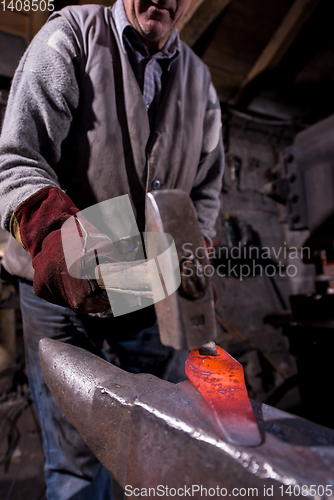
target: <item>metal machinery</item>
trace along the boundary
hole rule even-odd
[[[307,264],[314,264],[316,269],[315,284],[315,292],[311,294],[290,295],[291,314],[274,314],[267,317],[266,321],[276,326],[282,326],[284,334],[288,336],[290,343],[290,350],[297,358],[299,384],[303,407],[303,415],[312,420],[332,428],[334,424],[331,412],[330,392],[331,382],[334,378],[332,366],[332,353],[334,346],[334,143],[333,139],[334,129],[334,115],[297,134],[292,146],[286,149],[281,156],[281,171],[285,172],[280,178],[266,185],[263,190],[267,195],[286,206],[288,224],[291,230],[309,229],[310,235],[303,245],[303,261]]]

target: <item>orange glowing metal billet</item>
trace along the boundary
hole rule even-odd
[[[261,442],[261,436],[249,400],[245,384],[243,368],[240,364],[225,351],[221,347],[217,346],[217,356],[200,355],[197,348],[192,349],[186,362],[185,371],[187,376],[203,397],[212,410],[219,428],[227,440],[234,444],[246,446],[258,446]]]

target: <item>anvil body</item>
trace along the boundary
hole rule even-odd
[[[44,338],[40,343],[40,355],[42,370],[47,384],[65,413],[83,437],[87,444],[124,489],[128,484],[133,488],[157,488],[160,484],[177,489],[196,485],[217,491],[211,498],[220,498],[223,492],[232,497],[234,488],[241,489],[247,499],[253,496],[258,498],[291,499],[287,487],[306,488],[312,485],[319,491],[318,487],[327,485],[327,498],[334,499],[334,431],[328,429],[262,404],[253,402],[253,409],[263,437],[263,443],[255,448],[246,448],[230,444],[223,440],[211,411],[200,394],[190,382],[183,382],[175,385],[147,374],[130,374],[79,348]],[[191,498],[203,498],[203,492],[199,489]],[[256,488],[253,495],[250,488]]]

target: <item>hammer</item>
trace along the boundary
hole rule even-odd
[[[201,232],[194,206],[189,196],[181,190],[164,190],[148,193],[146,200],[146,231],[144,235],[147,260],[98,265],[95,274],[100,287],[106,289],[110,299],[121,294],[122,300],[141,299],[150,300],[154,304],[159,326],[161,342],[178,350],[189,350],[197,346],[203,355],[217,355],[214,340],[217,336],[213,296],[210,278],[204,271],[209,264],[204,238]],[[157,267],[158,273],[154,272]]]

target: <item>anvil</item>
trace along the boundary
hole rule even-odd
[[[150,498],[159,498],[157,486],[168,486],[173,496],[190,496],[194,498],[204,498],[206,493],[213,498],[240,496],[279,500],[300,497],[309,498],[321,498],[334,499],[334,431],[325,428],[263,404],[251,402],[264,440],[257,448],[248,448],[231,444],[223,439],[212,412],[200,394],[189,381],[173,384],[147,374],[130,374],[79,348],[49,339],[42,339],[39,346],[41,366],[47,384],[60,406],[100,461],[111,473],[123,489],[138,488],[144,498],[151,487]]]

